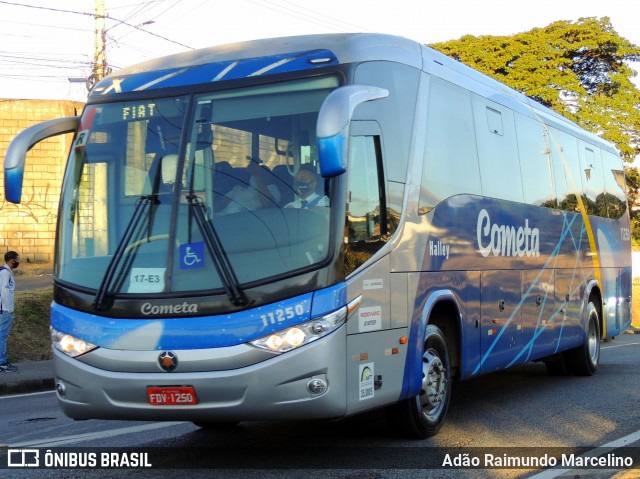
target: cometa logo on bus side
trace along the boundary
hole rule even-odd
[[[477,226],[477,242],[479,250],[483,257],[487,257],[491,254],[495,256],[508,256],[515,257],[532,256],[537,257],[540,255],[539,248],[539,228],[530,228],[528,219],[525,219],[525,225],[517,228],[512,225],[506,225],[492,224],[489,214],[486,209],[482,209],[478,215]]]

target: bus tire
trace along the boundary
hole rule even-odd
[[[600,350],[600,340],[599,313],[597,308],[591,300],[587,306],[586,312],[587,316],[586,333],[583,344],[564,353],[567,364],[569,369],[572,374],[580,376],[593,376],[597,370],[599,364]]]
[[[403,400],[387,408],[388,417],[393,427],[395,427],[406,436],[417,439],[424,439],[435,435],[443,426],[448,410],[451,393],[451,366],[445,338],[441,330],[436,325],[427,325],[425,333],[422,362],[422,383],[420,393],[414,397]]]

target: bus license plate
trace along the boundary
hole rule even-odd
[[[191,386],[167,387],[155,387],[151,386],[147,388],[147,394],[150,405],[195,405],[197,402],[194,388]]]

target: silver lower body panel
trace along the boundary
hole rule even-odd
[[[343,327],[326,337],[303,347],[257,363],[231,370],[175,372],[139,372],[106,370],[66,356],[54,350],[58,400],[65,414],[74,419],[108,419],[174,421],[231,421],[276,419],[337,418],[345,415],[347,398],[346,387],[346,328]],[[197,401],[196,405],[151,405],[147,396],[148,386],[190,386],[194,388]],[[319,393],[310,391],[309,384],[313,380],[326,381],[326,391]],[[139,354],[148,356],[150,352],[120,351],[121,357],[131,357]],[[223,347],[218,353],[222,356],[227,356]],[[179,358],[182,352],[176,349],[175,353]],[[183,356],[190,357],[186,350]],[[157,357],[159,351],[152,355]]]

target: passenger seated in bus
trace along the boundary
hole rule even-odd
[[[285,208],[299,208],[306,209],[321,206],[329,206],[329,199],[325,196],[319,194],[317,190],[318,186],[318,175],[314,166],[309,163],[307,163],[300,166],[296,174],[294,186],[296,193],[296,198],[285,206]]]
[[[281,199],[281,194],[279,188],[275,185],[274,176],[267,166],[262,164],[262,160],[254,158],[247,157],[249,164],[247,168],[251,175],[252,185],[259,195],[259,197],[263,207],[272,207],[277,206]]]
[[[215,201],[219,202],[218,200],[228,194],[235,184],[236,180],[233,167],[226,161],[215,162],[213,177],[213,192],[215,196]]]
[[[296,196],[294,186],[294,176],[289,170],[289,166],[284,164],[278,164],[271,171],[274,178],[275,185],[278,187],[281,197],[280,204],[284,206],[293,201]]]
[[[249,181],[235,186],[225,195],[228,201],[227,205],[220,210],[220,214],[227,214],[250,210],[255,210],[261,208],[276,207],[280,198],[280,193],[278,189],[271,181],[271,172],[267,169],[259,164],[260,160],[256,160],[248,157],[250,161],[246,170],[249,174]]]

